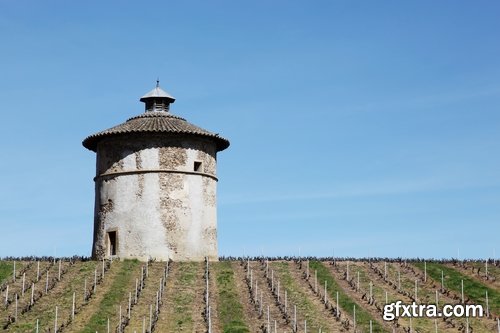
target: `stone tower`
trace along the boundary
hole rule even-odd
[[[217,260],[216,169],[216,153],[229,147],[229,141],[215,134],[189,123],[184,119],[170,113],[170,106],[176,99],[160,88],[158,81],[156,87],[139,100],[145,103],[145,112],[119,125],[87,137],[83,142],[83,146],[97,153],[95,185],[95,202],[92,258],[99,259],[112,257],[127,258],[187,261],[199,261],[208,256],[210,260]]]

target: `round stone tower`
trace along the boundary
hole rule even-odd
[[[145,103],[145,112],[129,119],[124,123],[88,137],[83,141],[83,146],[97,153],[95,185],[95,202],[92,258],[99,259],[112,257],[145,259],[154,258],[158,260],[194,261],[203,260],[206,256],[211,260],[217,260],[216,167],[216,153],[229,147],[229,141],[215,134],[191,124],[184,119],[170,113],[170,106],[176,99],[160,88],[158,82],[156,87],[139,100]]]

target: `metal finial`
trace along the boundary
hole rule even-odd
[[[156,86],[158,89],[159,85],[159,78],[157,78],[156,82]]]

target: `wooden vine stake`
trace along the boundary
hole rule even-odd
[[[144,266],[141,266],[141,275],[140,273],[141,278],[140,282],[140,286],[139,290],[142,290],[143,288],[143,282],[144,270]]]
[[[280,302],[280,282],[278,279],[277,284],[277,298],[279,304]]]
[[[72,310],[71,317],[72,321],[74,321],[75,313],[75,300],[76,294],[77,293],[73,292],[72,305]]]
[[[122,306],[120,305],[118,312],[118,333],[121,333],[122,329]],[[151,332],[151,329],[150,330]]]
[[[356,305],[353,305],[353,324],[354,332],[356,332]]]
[[[398,290],[401,291],[401,277],[400,266],[398,269]]]
[[[212,329],[211,316],[211,308],[212,307],[208,306],[208,333],[212,333]]]
[[[418,302],[418,281],[416,278],[415,283],[415,302]]]
[[[135,284],[135,293],[134,304],[137,304],[138,298],[138,280],[136,277]]]
[[[462,304],[466,303],[465,302],[464,291],[464,282],[462,278],[461,283],[461,290]]]
[[[158,315],[159,311],[159,293],[157,290],[156,295],[156,305],[155,314]],[[208,305],[208,301],[207,299],[207,303]],[[208,307],[209,309],[209,306]]]
[[[56,305],[55,309],[55,313],[54,326],[54,333],[57,333],[57,329],[58,327],[57,323],[58,319],[58,308]]]
[[[47,271],[46,276],[46,281],[45,292],[47,295],[48,291],[49,275],[49,271]]]
[[[97,281],[97,269],[95,269],[94,274],[94,283],[93,290],[94,294],[96,293]]]
[[[336,291],[336,316],[339,317],[340,317],[339,310],[339,293],[340,292]]]
[[[209,268],[208,257],[205,257],[206,265],[205,275],[206,283],[206,294],[205,299],[206,297],[206,303],[205,308],[206,306],[206,314],[208,319],[209,317],[209,277]],[[157,304],[157,309],[158,307],[158,302]],[[158,296],[157,294],[157,298],[158,300]]]
[[[424,264],[424,282],[427,282],[427,265],[425,261]]]
[[[324,304],[327,304],[327,280],[325,280],[324,289]]]
[[[23,273],[22,278],[22,285],[21,296],[24,296],[25,287],[25,283],[26,273]]]
[[[129,291],[128,307],[128,312],[127,316],[130,321],[131,315],[131,307],[132,297],[132,293],[130,292]]]
[[[315,277],[314,284],[314,288],[316,295],[318,292],[318,287],[317,274],[317,270],[315,270]]]
[[[250,270],[250,289],[252,289],[253,283],[253,272],[254,271]]]
[[[33,306],[34,302],[34,297],[35,285],[36,284],[32,283],[31,294],[30,305]]]

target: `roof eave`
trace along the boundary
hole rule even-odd
[[[226,149],[230,146],[230,141],[218,135],[213,136],[199,133],[189,133],[159,132],[151,131],[141,132],[137,132],[133,132],[111,133],[101,134],[97,133],[88,137],[82,141],[82,145],[89,150],[97,153],[97,146],[99,142],[105,139],[109,138],[129,135],[133,135],[156,134],[176,134],[174,135],[183,134],[189,136],[201,137],[212,141],[216,144],[217,152],[222,151]]]

